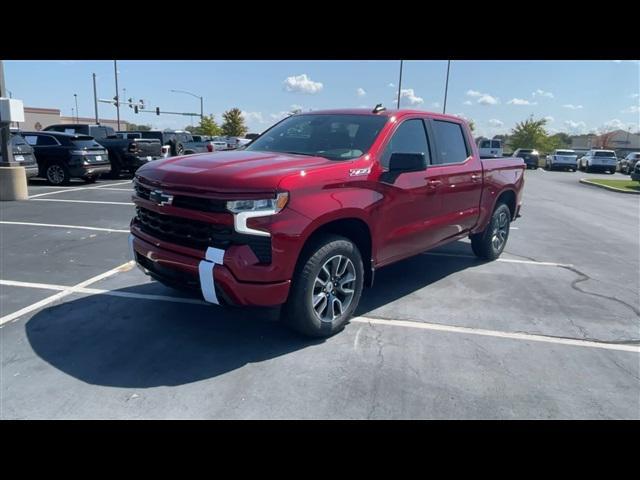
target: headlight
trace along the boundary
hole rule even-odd
[[[277,213],[285,207],[288,201],[289,196],[287,192],[282,192],[277,194],[275,198],[265,199],[247,200],[227,201],[227,208],[231,213],[254,212],[270,212]]]

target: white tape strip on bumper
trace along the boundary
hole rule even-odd
[[[199,263],[199,276],[202,294],[205,300],[210,303],[219,304],[219,302],[215,290],[215,283],[213,273],[214,268],[216,264],[223,265],[224,250],[216,248],[209,247],[206,252],[205,257],[206,258]]]

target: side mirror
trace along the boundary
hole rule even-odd
[[[425,170],[427,166],[425,155],[422,153],[393,153],[390,158],[389,165],[389,171],[397,173],[411,172]]]
[[[381,181],[388,183],[393,184],[399,176],[403,173],[422,171],[427,168],[426,156],[422,153],[393,153],[390,158],[388,170],[381,175]]]

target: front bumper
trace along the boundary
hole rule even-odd
[[[131,245],[134,253],[136,263],[142,268],[145,273],[164,283],[201,292],[203,287],[200,276],[199,265],[204,259],[184,255],[162,248],[136,236],[136,228],[132,227]],[[218,299],[226,304],[246,306],[275,306],[285,303],[289,293],[290,280],[267,283],[246,282],[238,280],[224,263],[231,259],[225,259],[222,264],[216,264],[212,271],[214,288]]]

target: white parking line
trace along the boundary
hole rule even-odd
[[[127,230],[113,229],[97,227],[80,226],[70,225],[51,224],[39,223],[24,222],[6,221],[0,221],[0,224],[18,225],[25,226],[48,227],[58,228],[73,229],[77,229],[99,231],[118,233],[131,233]]]
[[[4,316],[0,318],[0,325],[4,324],[45,306],[69,295],[75,292],[77,289],[82,288],[111,276],[117,273],[133,269],[134,261],[129,261],[115,268],[86,280],[35,303],[30,305],[10,314]]]
[[[77,187],[69,188],[62,190],[58,190],[51,192],[47,192],[30,196],[29,199],[37,198],[39,197],[61,193],[76,191],[85,190],[95,189],[99,189],[111,186],[122,185],[132,183],[132,181],[124,181],[126,182],[111,183],[102,185],[87,187]]]
[[[573,267],[573,264],[566,264],[551,262],[546,262],[527,260],[511,259],[503,258],[499,258],[494,261],[508,263],[514,263],[534,265],[542,266],[565,267]],[[474,259],[478,258],[473,255],[458,254],[439,252],[426,252],[421,255],[445,256],[449,257],[470,258]]]
[[[530,341],[584,347],[640,353],[640,346],[636,345],[592,341],[524,333],[482,329],[424,322],[413,320],[399,320],[372,318],[363,316],[353,318],[350,322],[374,325],[380,325],[437,331],[451,333],[477,335],[525,341]],[[131,268],[133,261],[73,286],[69,286],[4,280],[0,280],[0,285],[42,289],[58,290],[60,292],[41,301],[0,319],[0,325],[73,293],[95,294],[153,301],[164,301],[187,304],[210,305],[200,299],[151,294],[144,294],[132,292],[91,288],[87,288],[89,285],[121,271],[125,271]],[[360,330],[357,331],[353,348],[357,348]]]
[[[129,189],[125,188],[117,188],[101,187],[100,190],[117,191],[122,191],[129,192],[133,193],[134,192],[133,188]]]
[[[354,317],[351,322],[372,324],[421,329],[453,333],[468,334],[510,339],[550,343],[556,344],[595,348],[633,352],[640,353],[640,346],[634,345],[601,342],[557,337],[523,333],[499,331],[430,323],[417,321],[395,320],[380,319],[365,317]]]
[[[131,202],[124,202],[102,201],[81,200],[61,199],[51,199],[33,198],[29,200],[35,201],[48,202],[59,202],[76,203],[95,204],[99,204],[120,205],[132,206],[135,204]]]

